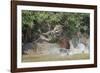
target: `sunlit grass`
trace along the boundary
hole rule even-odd
[[[58,55],[23,55],[22,58],[22,62],[34,62],[47,61],[58,61],[71,60],[82,60],[89,59],[89,54],[88,54],[82,53],[84,54],[79,54],[71,55],[67,56],[69,55],[64,56]]]

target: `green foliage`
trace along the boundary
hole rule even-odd
[[[64,29],[65,36],[66,35],[71,38],[75,32],[80,31],[83,33],[86,32],[88,34],[89,34],[90,26],[89,26],[90,24],[89,19],[90,21],[89,16],[91,16],[87,13],[79,13],[63,12],[56,12],[40,11],[34,11],[22,10],[22,28],[23,34],[27,33],[25,32],[29,30],[26,29],[30,29],[32,31],[31,35],[34,34],[33,36],[35,37],[37,34],[43,33],[53,29],[55,26],[59,24],[64,26],[63,30]],[[25,39],[25,36],[24,37]]]

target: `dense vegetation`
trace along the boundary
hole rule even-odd
[[[57,25],[63,25],[64,27],[63,29],[65,30],[65,34],[70,38],[74,37],[74,34],[78,31],[82,32],[80,33],[84,33],[84,32],[89,35],[90,26],[89,28],[90,23],[89,20],[90,20],[89,18],[89,14],[87,13],[73,13],[69,12],[71,13],[67,12],[56,12],[40,11],[34,11],[22,10],[22,32],[23,36],[22,34],[23,40],[21,41],[25,42],[29,42],[33,40],[38,38],[39,36],[39,34],[44,33],[53,29],[55,29],[53,28]]]

